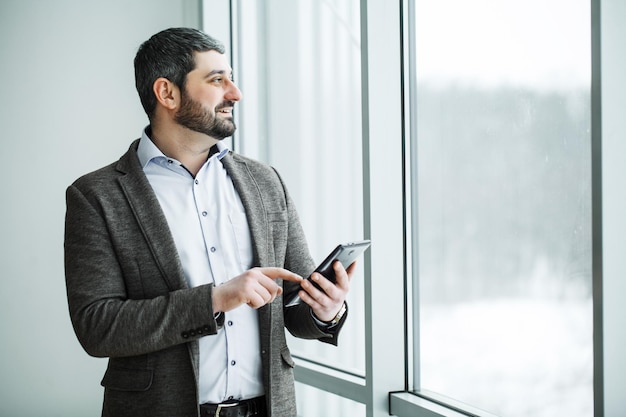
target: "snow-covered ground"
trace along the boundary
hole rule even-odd
[[[421,387],[439,393],[503,417],[593,417],[593,361],[592,338],[592,306],[590,301],[568,301],[528,299],[502,299],[460,304],[433,306],[421,305]]]

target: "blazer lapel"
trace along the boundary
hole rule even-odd
[[[265,206],[259,190],[259,185],[250,172],[246,162],[230,151],[221,161],[226,169],[241,200],[245,210],[251,233],[251,237],[254,254],[253,258],[254,266],[267,266],[272,264],[269,255],[270,251],[269,228]],[[270,346],[271,328],[272,304],[282,309],[282,304],[275,302],[262,307],[258,310],[261,344],[266,348]]]
[[[245,210],[250,229],[253,248],[254,266],[267,266],[271,263],[268,256],[269,250],[268,246],[269,242],[268,234],[269,230],[266,212],[257,182],[251,174],[245,162],[230,152],[220,161],[226,169],[241,200]]]
[[[127,153],[118,162],[117,169],[126,175],[119,177],[119,183],[127,198],[133,213],[151,249],[156,262],[170,289],[174,290],[188,287],[175,244],[165,217],[155,194],[139,163],[136,152],[138,141],[135,141]]]

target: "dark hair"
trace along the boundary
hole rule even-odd
[[[214,50],[223,54],[225,50],[222,43],[199,30],[188,28],[169,28],[154,35],[140,46],[134,59],[135,75],[135,84],[143,107],[149,119],[152,119],[156,106],[156,99],[153,92],[153,84],[158,78],[163,77],[169,80],[183,91],[187,74],[195,68],[194,53]]]

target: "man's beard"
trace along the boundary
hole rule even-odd
[[[184,91],[181,96],[181,106],[175,116],[175,121],[181,125],[191,130],[205,134],[215,139],[220,140],[233,135],[236,129],[235,124],[232,119],[222,119],[217,116],[217,112],[224,107],[234,107],[233,101],[225,101],[215,108],[213,114],[209,111],[204,109],[200,103],[190,98]]]

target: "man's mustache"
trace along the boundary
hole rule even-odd
[[[224,108],[229,107],[234,107],[235,103],[236,102],[230,101],[225,101],[223,102],[215,108],[215,111],[218,111]]]

